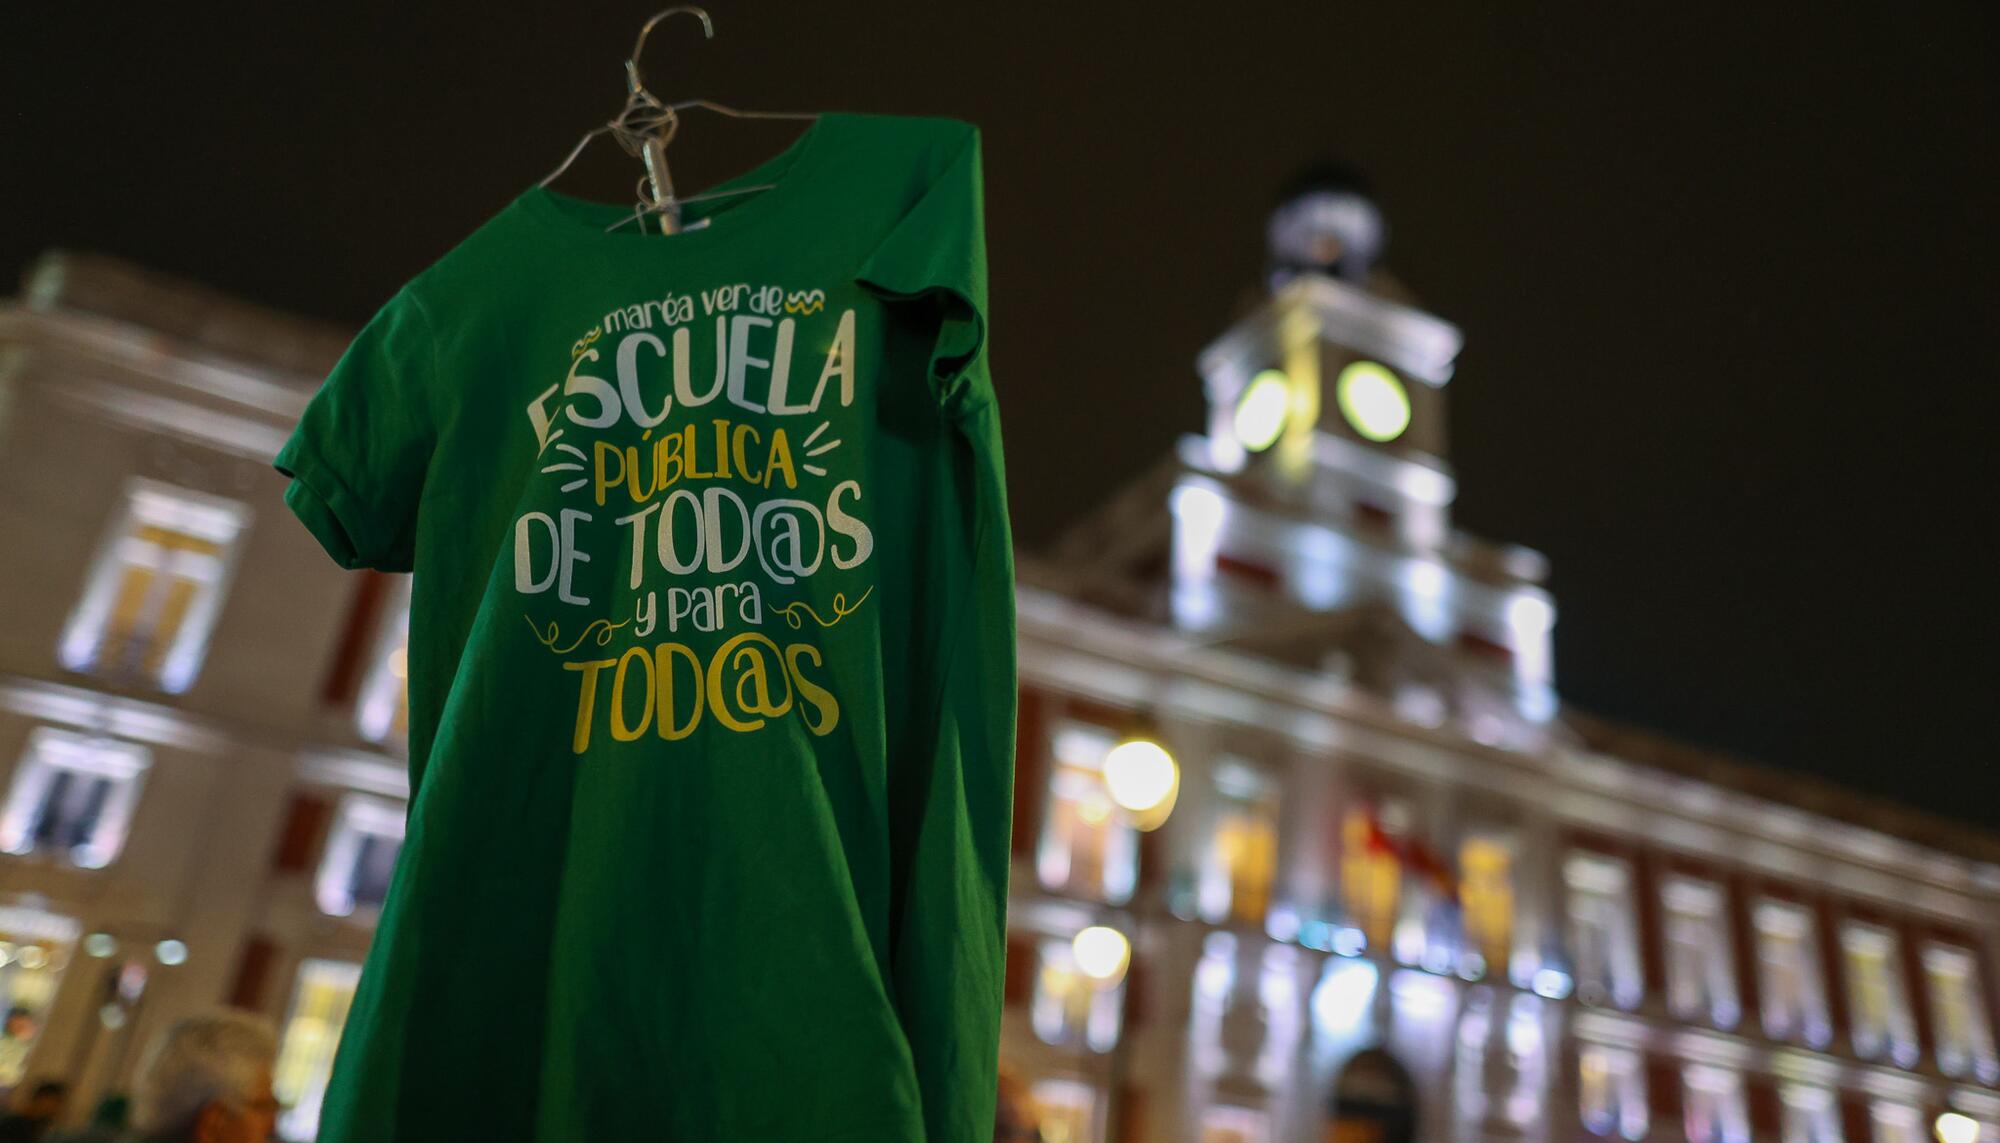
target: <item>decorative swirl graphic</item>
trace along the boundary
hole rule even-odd
[[[602,334],[602,326],[594,328],[583,338],[572,344],[572,356],[573,360],[583,354],[591,344],[598,340]]]
[[[814,289],[809,291],[793,292],[786,295],[783,307],[784,312],[805,315],[817,312],[824,308],[825,300],[824,290]]]
[[[843,593],[836,592],[831,601],[834,617],[830,620],[822,617],[805,601],[796,601],[776,610],[785,617],[792,629],[802,629],[804,621],[799,612],[811,617],[822,628],[831,628],[859,607],[872,593],[872,586],[850,604]]]
[[[549,621],[546,632],[537,626],[533,619],[524,615],[539,642],[556,654],[566,654],[580,645],[596,631],[595,641],[598,646],[608,645],[615,631],[632,622],[628,620],[615,623],[603,618],[592,620],[569,646],[556,646],[560,638],[558,626],[554,620]]]

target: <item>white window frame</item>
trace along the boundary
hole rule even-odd
[[[1660,890],[1668,1007],[1679,1019],[1706,1022],[1721,1028],[1733,1028],[1741,1016],[1726,889],[1715,881],[1677,874],[1664,878]],[[1682,928],[1698,928],[1693,932],[1682,932]]]
[[[197,676],[231,579],[251,514],[248,505],[137,476],[129,481],[122,506],[99,545],[85,588],[61,636],[57,655],[65,668],[82,672],[97,671],[107,626],[128,566],[157,563],[158,553],[134,535],[144,525],[164,528],[216,544],[220,552],[214,557],[176,554],[172,568],[155,567],[156,573],[171,573],[201,584],[162,658],[158,677],[148,680],[169,693],[184,693]]]
[[[1582,849],[1569,854],[1563,864],[1565,933],[1571,957],[1572,978],[1579,996],[1588,1003],[1609,1004],[1628,1009],[1636,1007],[1643,998],[1643,978],[1634,905],[1632,866],[1627,860]],[[1586,922],[1602,926],[1603,964],[1590,963],[1591,957],[1581,936]],[[1610,913],[1602,918],[1580,916],[1578,905],[1585,900]]]
[[[1922,953],[1924,975],[1932,1019],[1935,1050],[1939,1070],[1953,1076],[1975,1075],[1989,1084],[2000,1078],[2000,1060],[1996,1060],[1994,1035],[1978,957],[1971,949],[1942,942],[1927,942]],[[1965,1016],[1963,1041],[1947,1044],[1946,1034],[1953,1012]],[[1957,995],[1947,997],[1939,987],[1940,977],[1947,974],[1958,982]]]
[[[1867,1060],[1888,1057],[1904,1067],[1915,1063],[1918,1052],[1917,1036],[1901,956],[1901,943],[1894,929],[1852,920],[1841,925],[1841,956],[1848,997],[1850,1038],[1855,1055]],[[1882,989],[1888,1014],[1880,1027],[1874,1027],[1866,1015],[1862,995],[1865,987],[1860,966],[1864,962],[1864,954],[1874,954],[1867,960],[1879,964],[1882,977],[1876,984]]]
[[[315,900],[320,910],[330,916],[353,917],[359,907],[354,896],[356,866],[365,840],[371,837],[392,839],[400,848],[405,836],[406,812],[402,805],[380,799],[350,794],[343,799],[326,843],[315,881]]]
[[[0,810],[0,851],[21,856],[36,851],[33,835],[36,815],[59,771],[110,781],[112,785],[88,841],[66,853],[54,855],[84,869],[100,869],[112,864],[123,850],[151,760],[150,751],[138,744],[43,726],[32,731],[24,753],[14,773],[4,810]]]
[[[1843,1130],[1839,1105],[1834,1091],[1829,1088],[1805,1084],[1783,1084],[1779,1091],[1782,1122],[1781,1133],[1782,1143],[1843,1143]]]
[[[1523,1128],[1537,1126],[1546,1120],[1545,1094],[1549,1069],[1547,1045],[1547,1021],[1544,998],[1532,993],[1514,993],[1507,1001],[1508,1012],[1504,1029],[1508,1066],[1514,1080],[1505,1100],[1506,1119]]]
[[[1070,941],[1051,937],[1039,942],[1035,981],[1030,1004],[1031,1023],[1038,1038],[1054,1046],[1085,1046],[1097,1053],[1111,1052],[1122,1034],[1124,982],[1106,983],[1092,978],[1076,965]],[[1068,1010],[1061,998],[1045,988],[1047,975],[1052,972],[1068,975],[1072,987],[1089,988],[1089,1003],[1082,1028],[1073,1028],[1068,1021]]]
[[[1076,720],[1064,720],[1057,725],[1049,740],[1050,761],[1045,803],[1037,849],[1037,873],[1044,886],[1058,891],[1097,897],[1113,905],[1128,902],[1137,884],[1138,830],[1109,796],[1108,790],[1093,791],[1089,796],[1100,796],[1107,817],[1102,827],[1106,832],[1101,884],[1091,886],[1075,885],[1073,873],[1074,856],[1055,835],[1054,816],[1058,795],[1083,797],[1083,791],[1061,791],[1058,784],[1087,781],[1083,772],[1093,772],[1101,786],[1103,757],[1118,743],[1118,735],[1107,727]]]
[[[1742,1074],[1733,1070],[1708,1065],[1690,1064],[1683,1071],[1683,1130],[1689,1143],[1749,1143],[1751,1136]],[[1697,1117],[1705,1106],[1712,1110],[1715,1129],[1711,1135],[1697,1135]]]
[[[332,1042],[317,1047],[306,1085],[300,1092],[288,1093],[290,1104],[281,1115],[277,1125],[285,1138],[309,1141],[316,1137],[325,1094],[344,1020],[334,1023]],[[280,1035],[280,1064],[286,1052],[296,1050],[292,1039],[299,1016],[298,1006],[304,998],[307,978],[312,974],[324,974],[334,987],[346,987],[350,1006],[361,975],[361,965],[350,961],[310,957],[303,961],[295,975],[292,996]]]
[[[1927,1143],[1928,1137],[1920,1110],[1912,1105],[1879,1101],[1870,1104],[1870,1138],[1873,1143]]]
[[[1082,1080],[1064,1077],[1035,1080],[1030,1085],[1030,1096],[1036,1104],[1044,1109],[1059,1108],[1072,1114],[1079,1113],[1084,1123],[1084,1138],[1066,1140],[1062,1143],[1097,1143],[1104,1129],[1105,1100],[1101,1088]]]
[[[361,686],[355,711],[357,729],[366,740],[379,743],[390,743],[396,708],[407,701],[408,647],[412,581],[409,575],[399,575],[387,598],[372,641],[369,669]]]
[[[1239,903],[1235,901],[1235,882],[1219,851],[1219,835],[1225,813],[1240,805],[1246,813],[1270,811],[1270,824],[1274,841],[1282,854],[1282,815],[1277,800],[1282,792],[1273,775],[1255,763],[1237,756],[1217,758],[1211,774],[1213,804],[1207,835],[1203,842],[1196,887],[1197,906],[1203,919],[1211,923],[1224,923],[1234,916]],[[1266,898],[1275,900],[1281,866],[1274,860]],[[1246,923],[1264,924],[1266,917],[1245,918]]]
[[[1620,1137],[1635,1141],[1644,1139],[1649,1129],[1649,1107],[1647,1101],[1645,1065],[1641,1055],[1635,1050],[1582,1041],[1578,1048],[1578,1087],[1579,1115],[1586,1130],[1595,1135]]]
[[[1754,905],[1752,923],[1756,941],[1763,1030],[1773,1040],[1802,1042],[1822,1048],[1830,1038],[1831,1029],[1817,920],[1810,905],[1764,897]],[[1779,972],[1796,972],[1799,984],[1798,1010],[1786,1010],[1779,986]]]

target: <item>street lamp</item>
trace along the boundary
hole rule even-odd
[[[1144,832],[1156,829],[1166,821],[1178,797],[1179,771],[1173,755],[1149,733],[1140,731],[1129,735],[1107,752],[1102,765],[1103,779],[1111,799],[1130,815],[1135,826]]]
[[[1978,1122],[1960,1113],[1948,1111],[1937,1116],[1934,1122],[1934,1133],[1939,1143],[1977,1143],[1981,1136],[1981,1130]]]
[[[1093,925],[1080,930],[1072,939],[1072,952],[1076,965],[1100,987],[1113,987],[1123,979],[1130,962],[1131,946],[1123,933],[1111,926]]]
[[[1176,803],[1180,780],[1179,767],[1173,755],[1160,741],[1149,720],[1143,719],[1103,757],[1101,771],[1108,795],[1140,831],[1156,830],[1167,821]],[[1123,980],[1131,962],[1131,942],[1119,929],[1095,924],[1077,933],[1071,947],[1077,966],[1100,987],[1113,987]],[[1111,1095],[1104,1122],[1105,1137],[1116,1140],[1120,1111],[1119,1100],[1128,1067],[1128,1012],[1121,1012],[1117,1037],[1112,1048],[1107,1086]],[[1128,1009],[1132,999],[1128,994],[1123,1003]],[[1143,925],[1143,917],[1134,917],[1135,924]]]

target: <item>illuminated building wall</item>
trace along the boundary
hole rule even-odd
[[[1308,189],[1273,219],[1273,292],[1197,361],[1211,409],[1205,429],[1078,525],[1048,560],[1021,560],[1022,702],[1007,1057],[1064,1106],[1064,1139],[1148,1143],[1593,1139],[1857,1143],[2000,1137],[2000,1059],[1994,1052],[1994,942],[2000,935],[2000,842],[1720,759],[1561,708],[1550,647],[1555,612],[1541,555],[1457,530],[1444,420],[1460,334],[1415,306],[1394,280],[1339,251],[1380,253],[1379,216],[1348,187]],[[1094,798],[1089,757],[1142,725],[1180,759],[1179,799],[1161,829],[1141,833],[1113,806],[1079,835],[1069,804]],[[1096,1037],[1054,1037],[1027,1016],[1049,1001],[1042,963],[1082,926],[1117,928],[1133,948],[1114,1016],[1071,990],[1064,1002],[1101,1020]],[[1112,891],[1046,875],[1052,830],[1080,852],[1137,852]]]
[[[338,1029],[401,838],[405,789],[401,751],[403,586],[390,578],[337,570],[286,510],[269,461],[350,335],[98,258],[56,255],[37,264],[21,297],[0,303],[0,614],[0,1080],[0,1090],[55,1077],[73,1082],[71,1109],[85,1117],[100,1094],[125,1088],[147,1042],[164,1025],[198,1007],[233,1002],[268,1013],[287,1033],[278,1079],[289,1137],[307,1138]]]

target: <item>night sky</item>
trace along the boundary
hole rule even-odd
[[[1468,340],[1451,393],[1459,525],[1551,556],[1560,689],[1578,706],[1997,828],[1994,576],[1979,552],[1996,519],[1986,435],[1995,421],[2000,108],[2000,5],[1686,5],[1649,24],[1604,4],[1540,5],[1541,18],[1395,4],[1217,4],[1207,16],[1113,15],[1096,5],[894,3],[716,3],[713,44],[677,19],[656,36],[645,61],[654,91],[756,108],[944,114],[984,128],[996,376],[1004,404],[1018,543],[1032,550],[1202,422],[1193,358],[1258,287],[1264,215],[1285,175],[1312,158],[1338,155],[1369,172],[1392,225],[1387,264]],[[0,271],[12,283],[35,251],[54,245],[117,255],[285,309],[354,324],[543,173],[623,100],[621,63],[648,6],[426,3],[397,5],[10,5],[0,24]],[[748,167],[789,142],[796,124],[743,124],[694,112],[676,145],[676,175],[688,189]],[[607,143],[556,186],[587,198],[624,199],[639,167]]]

